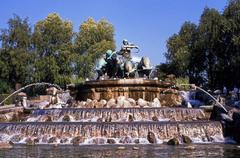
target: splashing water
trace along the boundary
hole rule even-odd
[[[4,102],[14,95],[22,91],[27,88],[34,86],[41,86],[46,85],[55,87],[60,90],[63,90],[60,88],[61,87],[55,84],[54,84],[43,82],[40,83],[33,83],[21,88],[18,90],[14,92],[4,99],[0,104],[1,105],[3,105]]]
[[[150,143],[150,140],[148,138],[149,132],[152,132],[157,143],[161,144],[163,142],[167,141],[173,137],[178,137],[181,144],[181,136],[185,135],[189,137],[194,141],[198,143],[207,142],[207,143],[214,142],[224,141],[222,132],[222,128],[221,123],[217,122],[201,121],[195,122],[135,122],[125,123],[121,122],[115,123],[95,123],[87,122],[83,123],[71,122],[66,123],[62,122],[56,123],[47,122],[41,123],[0,123],[0,129],[1,141],[4,142],[12,141],[14,143],[29,143],[29,139],[30,139],[38,144],[45,143],[51,144],[54,143],[58,143],[62,144],[71,142],[72,143],[85,144],[109,144],[111,141],[115,144],[141,144]]]
[[[194,88],[194,89],[198,89],[206,94],[210,97],[220,106],[226,111],[224,112],[228,112],[224,106],[214,97],[209,93],[200,87],[199,87],[194,84],[180,84],[177,86],[190,86]]]
[[[50,120],[54,122],[70,121],[79,122],[110,122],[108,121],[115,122],[128,122],[149,121],[185,121],[204,120],[208,119],[204,113],[202,109],[182,108],[147,108],[143,109],[135,108],[123,108],[113,109],[105,108],[99,109],[83,108],[81,109],[67,108],[65,109],[56,109],[34,110],[32,113],[27,119],[28,122],[44,122],[47,118],[51,118]]]

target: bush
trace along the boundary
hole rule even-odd
[[[11,89],[10,85],[6,82],[0,80],[0,94],[3,93],[10,93]]]
[[[189,77],[177,77],[179,78],[175,78],[175,81],[176,85],[183,85],[183,86],[180,87],[183,88],[185,90],[189,90],[189,86],[187,85],[186,86],[184,85],[183,84],[189,84]]]
[[[16,97],[17,96],[13,96],[11,97],[7,100],[4,102],[4,105],[14,104]],[[0,94],[0,102],[10,95],[11,94]]]

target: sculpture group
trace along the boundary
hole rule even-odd
[[[148,77],[149,79],[149,76],[152,70],[152,68],[150,65],[150,61],[148,57],[142,57],[139,63],[132,60],[131,54],[133,49],[135,49],[137,54],[138,53],[140,49],[137,45],[130,43],[126,40],[123,40],[123,44],[120,50],[121,51],[115,51],[109,50],[105,53],[105,57],[100,58],[97,63],[96,68],[98,75],[97,79],[100,79],[100,77],[106,75],[110,78],[133,78],[137,76],[140,77]]]

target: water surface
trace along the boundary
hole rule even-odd
[[[26,157],[30,158],[41,157],[52,157],[56,158],[60,157],[79,157],[88,158],[86,157],[95,158],[103,158],[107,157],[112,158],[119,158],[123,157],[125,158],[129,157],[138,158],[146,158],[157,157],[155,158],[161,157],[165,158],[170,157],[174,158],[177,157],[189,158],[198,157],[214,157],[218,158],[223,157],[240,157],[240,147],[236,145],[211,144],[210,144],[197,144],[193,145],[181,145],[177,146],[159,145],[127,145],[123,146],[117,145],[104,145],[100,146],[94,145],[76,146],[68,145],[55,146],[51,145],[38,145],[34,146],[18,145],[13,146],[13,148],[9,149],[0,149],[0,157],[15,158]]]

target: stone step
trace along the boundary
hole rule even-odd
[[[31,122],[60,122],[64,121],[71,122],[69,121],[80,122],[118,122],[153,121],[190,121],[203,120],[207,120],[208,118],[202,109],[184,108],[95,108],[97,109],[89,108],[68,108],[64,109],[53,109],[37,110],[33,110],[31,115],[25,120]]]
[[[1,106],[0,109],[0,122],[18,121],[19,120],[22,118],[24,109],[23,107],[16,107],[13,105],[8,105],[6,106]]]
[[[22,112],[23,111],[23,107],[17,107],[14,105],[8,105],[4,106],[0,106],[0,114],[3,114],[11,112]]]
[[[80,122],[33,122],[11,123],[0,123],[0,142],[6,142],[10,141],[14,143],[46,143],[87,144],[104,144],[108,143],[111,144],[118,143],[122,144],[135,143],[139,144],[152,143],[162,143],[170,139],[174,138],[180,141],[180,144],[183,140],[183,137],[187,137],[194,142],[198,143],[201,142],[210,142],[223,141],[222,126],[220,122],[206,121],[198,121],[194,122],[189,122],[120,122],[116,123]]]

